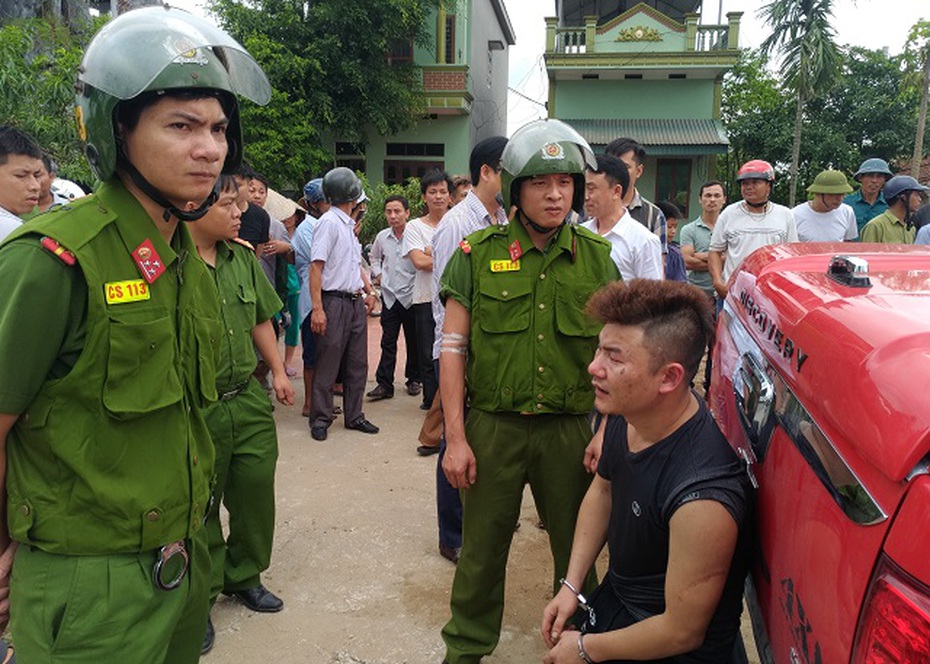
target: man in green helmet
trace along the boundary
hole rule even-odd
[[[584,314],[585,302],[600,286],[619,277],[607,242],[588,231],[565,222],[572,210],[583,210],[585,169],[597,166],[586,140],[559,120],[540,120],[524,126],[512,136],[501,157],[504,209],[517,206],[513,222],[476,232],[463,240],[444,270],[439,290],[446,307],[439,359],[447,447],[442,467],[451,485],[461,490],[463,509],[463,543],[451,594],[452,617],[442,630],[448,664],[476,663],[497,646],[503,613],[504,581],[508,554],[526,483],[530,483],[541,519],[546,526],[555,565],[553,590],[566,571],[578,508],[590,480],[582,463],[590,432],[586,419],[593,406],[593,389],[585,370],[596,348],[600,325]],[[465,418],[466,383],[470,410]],[[589,575],[587,588],[593,589],[595,579]]]
[[[856,217],[852,207],[843,202],[845,195],[853,191],[844,174],[836,170],[825,170],[818,174],[806,191],[813,196],[812,200],[804,202],[793,208],[793,212],[799,240],[803,242],[832,242],[855,241],[859,235],[856,222]]]
[[[0,250],[0,439],[5,456],[0,532],[1,559],[15,555],[10,592],[11,628],[21,662],[197,662],[205,630],[210,576],[203,521],[209,507],[214,454],[202,410],[216,398],[216,350],[222,330],[216,288],[184,223],[200,218],[215,200],[217,177],[238,167],[242,152],[236,94],[264,104],[271,90],[262,71],[240,45],[209,22],[175,9],[152,7],[131,11],[105,25],[88,46],[78,77],[76,115],[89,160],[102,183],[95,194],[42,216],[12,233]]]

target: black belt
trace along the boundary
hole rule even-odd
[[[364,295],[363,291],[357,291],[353,292],[337,290],[322,290],[322,294],[346,299],[355,300],[362,298]]]
[[[246,382],[241,385],[227,391],[219,391],[218,398],[219,401],[227,401],[231,400],[243,392],[248,386],[248,382]]]

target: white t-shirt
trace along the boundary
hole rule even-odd
[[[604,234],[599,233],[596,219],[590,219],[580,225],[609,241],[611,245],[611,257],[618,269],[623,280],[628,281],[635,278],[653,279],[660,280],[664,279],[661,246],[659,237],[631,217],[627,211],[611,229]]]
[[[858,232],[854,211],[851,206],[844,203],[834,210],[824,213],[816,212],[811,206],[809,202],[805,202],[792,209],[799,239],[803,242],[840,242],[858,239]]]
[[[760,248],[774,244],[799,241],[792,211],[786,207],[769,202],[763,213],[749,213],[742,200],[727,207],[720,214],[711,237],[710,250],[726,253],[722,277],[727,282],[730,276],[752,252]]]
[[[21,226],[23,222],[20,217],[0,206],[0,241],[8,235]]]
[[[436,229],[421,219],[416,219],[406,224],[402,248],[402,255],[408,259],[410,251],[417,249],[426,252],[428,248],[431,254],[432,239]],[[432,270],[423,270],[417,269],[413,289],[413,304],[429,303],[432,299]]]

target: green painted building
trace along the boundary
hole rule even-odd
[[[702,2],[698,0],[556,0],[556,16],[547,18],[545,59],[549,80],[548,116],[564,120],[576,128],[598,153],[615,138],[630,137],[641,143],[648,153],[644,174],[636,186],[642,195],[654,201],[673,200],[691,219],[699,215],[698,194],[701,183],[715,177],[716,155],[726,153],[729,144],[720,117],[722,76],[737,62],[740,12],[727,13],[725,23],[707,24],[701,21]]]
[[[412,129],[392,136],[370,135],[368,144],[362,145],[334,140],[330,142],[338,164],[365,172],[371,182],[400,183],[410,177],[416,177],[433,168],[443,169],[452,174],[467,174],[470,149],[477,142],[493,135],[506,135],[508,68],[509,47],[515,44],[515,34],[502,0],[456,0],[453,5],[433,12],[428,21],[432,36],[428,45],[403,44],[391,54],[393,59],[413,62],[421,67],[427,111]]]

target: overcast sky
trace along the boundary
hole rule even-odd
[[[508,124],[510,132],[531,120],[545,116],[546,111],[541,104],[547,100],[547,78],[542,56],[545,45],[545,28],[544,17],[555,13],[555,0],[503,0],[516,33],[517,44],[509,50],[510,83],[511,91],[508,104]],[[891,53],[899,53],[903,48],[910,27],[921,18],[930,20],[930,3],[926,0],[835,0],[834,25],[839,43],[856,45],[874,49],[888,48]],[[740,47],[757,47],[769,32],[756,14],[763,2],[757,0],[704,0],[705,14],[701,22],[716,24],[722,3],[723,24],[727,12],[741,10]],[[529,102],[528,97],[538,103]]]

